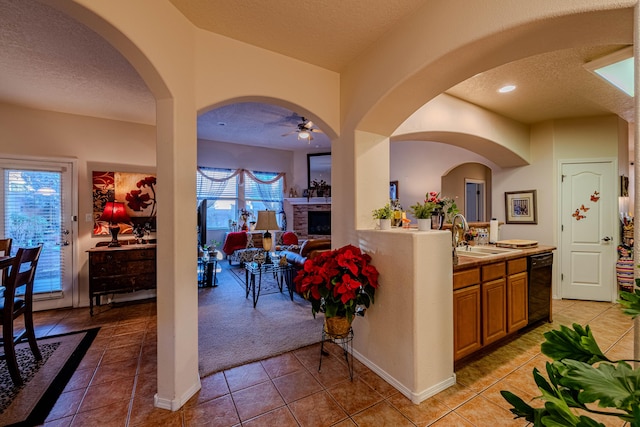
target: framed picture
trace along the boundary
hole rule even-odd
[[[527,191],[505,192],[505,199],[506,221],[507,224],[537,224],[536,190],[525,190]]]
[[[131,224],[120,224],[120,234],[133,234],[133,228],[142,226],[152,231],[156,231],[156,177],[155,173],[120,172],[114,171],[92,171],[92,178],[93,217],[94,223],[93,232],[94,236],[110,234],[108,222],[99,221],[107,201],[119,201],[124,202],[126,211],[131,220]]]
[[[388,197],[392,200],[396,200],[399,198],[398,185],[398,181],[391,181],[390,184],[390,197]]]

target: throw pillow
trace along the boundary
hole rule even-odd
[[[282,244],[287,245],[298,245],[299,242],[297,236],[294,232],[288,231],[282,234]]]

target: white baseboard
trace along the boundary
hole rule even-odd
[[[198,377],[198,381],[190,388],[179,398],[175,399],[168,399],[162,398],[156,393],[154,396],[154,406],[163,409],[174,411],[178,410],[194,395],[201,389],[201,383]]]
[[[425,400],[456,384],[456,376],[454,372],[451,377],[450,377],[445,380],[419,392],[415,392],[411,390],[374,363],[366,358],[354,349],[353,352],[353,356],[382,378],[415,404],[419,404]]]

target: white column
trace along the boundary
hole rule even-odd
[[[194,261],[197,257],[195,175],[197,159],[196,128],[196,109],[186,101],[167,99],[157,101],[157,172],[158,182],[157,197],[160,208],[158,212],[157,279],[157,317],[158,327],[157,350],[158,360],[157,365],[158,389],[154,400],[155,406],[176,411],[201,388],[198,370],[198,325],[197,274]]]

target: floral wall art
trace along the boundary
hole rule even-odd
[[[131,219],[131,224],[120,224],[120,233],[132,234],[134,229],[139,230],[155,231],[157,207],[156,202],[156,176],[151,174],[123,172],[93,171],[92,176],[93,208],[93,216],[94,222],[93,235],[109,235],[109,223],[99,220],[107,201],[115,201],[124,202],[128,214]]]

